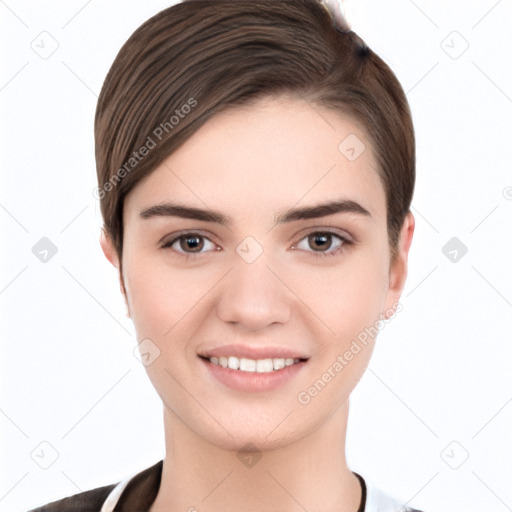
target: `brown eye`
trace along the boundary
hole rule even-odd
[[[196,235],[185,235],[179,238],[179,242],[180,248],[186,251],[191,248],[191,252],[201,252],[201,250],[204,246],[204,242],[203,237]]]
[[[216,245],[204,236],[197,233],[185,233],[170,240],[162,245],[162,249],[171,249],[175,252],[182,255],[196,255],[211,251],[216,250]]]
[[[321,250],[329,249],[332,244],[332,233],[316,233],[308,235],[308,243],[311,248],[316,251]]]
[[[306,236],[297,244],[296,248],[320,257],[325,256],[333,256],[342,251],[345,245],[349,245],[353,242],[347,235],[346,237],[329,231],[315,231]]]

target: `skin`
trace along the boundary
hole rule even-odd
[[[355,122],[336,112],[291,97],[269,98],[216,115],[129,193],[124,204],[124,240],[121,281],[129,313],[135,325],[138,342],[149,338],[162,352],[145,370],[163,402],[166,453],[159,492],[150,512],[198,510],[202,512],[261,511],[357,511],[361,497],[361,486],[345,460],[345,438],[350,394],[368,366],[375,340],[371,338],[344,368],[306,405],[297,398],[323,375],[364,329],[389,314],[400,298],[407,274],[407,257],[414,230],[414,217],[408,213],[401,232],[397,258],[391,263],[387,229],[385,195],[369,139]],[[233,390],[212,377],[197,353],[230,343],[293,348],[309,358],[300,371],[276,390],[252,393]],[[292,208],[306,207],[341,199],[356,202],[370,213],[344,212],[276,225],[275,216]],[[140,217],[143,210],[172,201],[181,205],[214,210],[232,218],[232,225],[166,216]],[[350,133],[363,141],[367,149],[352,163],[337,148]],[[264,251],[253,263],[246,263],[235,249],[248,235],[254,238]],[[247,468],[236,455],[248,441],[254,444],[262,454],[256,465]],[[201,235],[199,248],[183,240],[163,249],[161,245],[188,231]],[[101,242],[106,257],[119,269],[119,259],[105,233]],[[328,230],[353,242],[342,244],[336,236],[322,240],[308,235]],[[200,251],[193,260],[184,255]]]

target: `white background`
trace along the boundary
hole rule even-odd
[[[453,1],[429,0],[348,0],[347,11],[352,27],[396,71],[411,104],[417,135],[417,183],[413,206],[417,224],[402,312],[381,333],[370,368],[353,395],[347,445],[350,466],[383,489],[426,511],[512,511],[512,264],[512,2],[508,0]],[[98,242],[100,222],[98,203],[91,193],[95,185],[93,122],[97,94],[118,50],[133,31],[150,16],[170,5],[170,1],[72,0],[65,1],[0,0],[2,65],[0,81],[1,135],[1,164],[0,219],[3,263],[0,275],[0,296],[2,345],[0,419],[1,437],[0,512],[16,512],[87,489],[113,483],[156,462],[164,456],[161,404],[132,350],[136,344],[113,270],[103,257]],[[47,237],[59,248],[57,254],[44,264],[31,251],[40,238]],[[441,249],[454,236],[469,249],[457,262],[451,262]],[[52,47],[45,30],[59,45],[50,57],[42,59],[32,48],[45,37],[45,49]],[[51,463],[55,450],[59,458],[46,470],[39,466]]]

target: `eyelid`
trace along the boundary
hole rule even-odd
[[[193,229],[185,229],[173,233],[164,235],[157,243],[160,245],[166,245],[177,240],[178,239],[186,235],[196,235],[209,240],[213,243],[216,243],[210,238],[214,235],[200,229],[195,230]]]
[[[330,226],[315,226],[313,227],[309,227],[304,230],[305,233],[302,235],[297,235],[301,237],[298,240],[299,242],[309,235],[319,233],[326,233],[334,235],[344,240],[348,243],[354,243],[357,241],[356,238],[347,231],[343,229]]]

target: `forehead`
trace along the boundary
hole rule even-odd
[[[253,104],[229,109],[212,117],[188,140],[130,192],[125,202],[125,213],[129,214],[132,209],[142,209],[172,200],[200,207],[206,206],[223,210],[229,207],[229,214],[254,218],[259,211],[271,213],[298,204],[312,204],[322,201],[343,198],[358,201],[374,215],[385,214],[385,193],[378,174],[372,146],[365,133],[355,121],[337,112],[314,105],[302,100],[282,97],[262,99]]]

